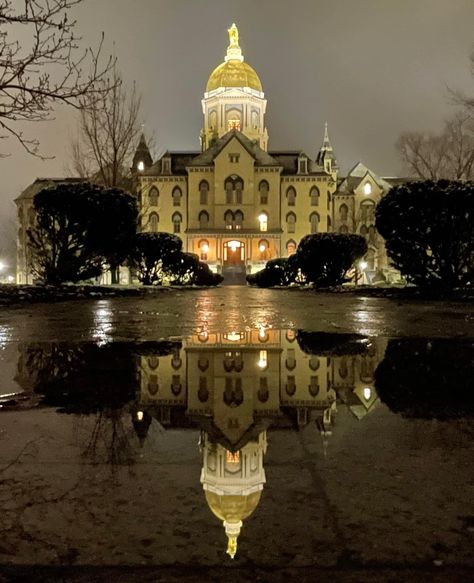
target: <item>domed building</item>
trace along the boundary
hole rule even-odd
[[[268,149],[269,136],[265,121],[267,102],[259,75],[245,59],[240,45],[238,27],[234,23],[228,31],[229,41],[224,61],[212,71],[206,84],[202,102],[203,126],[200,134],[201,152],[167,152],[153,164],[143,150],[143,139],[140,144],[140,153],[133,161],[141,198],[143,231],[165,231],[174,233],[182,238],[185,250],[195,253],[213,269],[232,281],[245,281],[245,275],[261,269],[269,259],[289,255],[295,251],[298,242],[305,234],[330,231],[332,227],[332,198],[336,189],[338,167],[326,129],[322,145],[314,160],[303,151],[272,151]]]

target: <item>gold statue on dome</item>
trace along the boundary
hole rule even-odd
[[[238,29],[235,23],[233,23],[231,27],[231,28],[228,29],[230,43],[229,48],[234,47],[239,47],[239,34]]]
[[[226,552],[233,560],[235,556],[237,551],[237,537],[233,536],[229,536],[228,539],[228,547]]]

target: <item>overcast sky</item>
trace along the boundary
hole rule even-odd
[[[360,160],[380,175],[396,175],[402,171],[393,145],[400,132],[408,130],[437,130],[454,111],[447,94],[447,85],[474,94],[474,77],[470,73],[468,56],[474,47],[474,0],[248,0],[85,0],[77,11],[78,27],[86,43],[96,42],[104,30],[108,51],[114,49],[126,81],[135,81],[143,95],[143,119],[147,132],[154,132],[158,149],[199,149],[199,133],[202,123],[201,100],[209,74],[223,60],[228,42],[227,30],[234,20],[239,28],[241,45],[246,60],[259,74],[268,103],[267,120],[271,148],[302,149],[313,158],[321,144],[324,121],[328,122],[332,143],[344,171]],[[12,157],[0,159],[0,216],[12,212],[12,199],[37,176],[62,176],[67,162],[66,146],[76,127],[73,111],[60,111],[55,122],[29,126],[30,134],[40,137],[43,153],[56,158],[42,162],[24,154],[11,142],[8,148]]]

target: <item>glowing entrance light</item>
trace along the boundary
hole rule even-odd
[[[365,387],[363,390],[363,395],[365,400],[370,400],[371,396],[371,388],[369,387]]]
[[[227,242],[227,246],[234,252],[243,245],[238,241],[234,240]]]
[[[259,368],[264,369],[267,367],[267,351],[265,350],[261,350],[260,353],[260,357],[257,364]]]

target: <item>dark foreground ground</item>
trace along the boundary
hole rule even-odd
[[[150,581],[331,581],[354,582],[445,581],[474,581],[474,438],[472,417],[445,420],[404,418],[381,404],[361,420],[353,416],[347,408],[340,407],[334,432],[325,446],[314,422],[300,431],[269,431],[265,462],[266,482],[259,506],[244,523],[235,560],[226,557],[223,529],[206,504],[199,479],[202,462],[198,445],[199,431],[191,429],[164,430],[154,422],[143,448],[135,448],[133,463],[113,467],[91,456],[91,441],[98,419],[57,413],[55,408],[0,412],[0,583],[15,581],[127,582]],[[358,333],[375,337],[473,338],[473,309],[469,302],[404,300],[342,294],[316,294],[295,290],[260,290],[240,286],[205,290],[173,290],[158,297],[93,299],[5,308],[0,311],[0,393],[15,374],[15,363],[7,358],[20,342],[94,342],[154,340],[185,337],[205,328],[210,333],[266,328]],[[452,387],[452,400],[456,403],[456,387]]]

